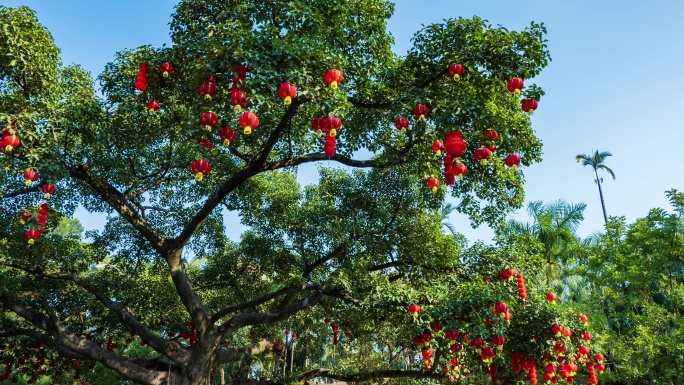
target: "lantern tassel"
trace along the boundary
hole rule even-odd
[[[201,182],[203,179],[203,174],[200,172],[199,172],[195,174],[195,178],[197,182]]]
[[[230,140],[226,139],[227,140],[224,140],[222,144],[224,145],[222,146],[229,146],[230,144]]]
[[[292,101],[291,97],[289,96],[288,96],[284,98],[284,104],[286,105],[290,105]]]
[[[252,131],[252,128],[250,126],[246,126],[245,128],[244,126],[244,134],[246,135],[250,135]]]

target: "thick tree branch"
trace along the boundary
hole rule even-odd
[[[345,251],[347,247],[346,243],[339,246],[326,255],[318,259],[312,263],[307,265],[305,269],[302,274],[303,278],[308,278],[311,273],[315,270],[315,268],[327,262],[340,255]]]
[[[298,376],[298,384],[302,385],[306,385],[309,380],[316,377],[323,377],[354,383],[376,379],[403,378],[410,378],[414,379],[429,378],[444,382],[449,378],[443,374],[412,370],[380,370],[350,374],[343,374],[335,373],[332,369],[320,368],[303,373]]]
[[[40,329],[45,331],[54,338],[55,343],[67,349],[102,363],[104,365],[118,372],[125,377],[136,382],[154,385],[162,385],[167,381],[168,373],[149,370],[144,368],[111,351],[106,350],[95,343],[91,341],[84,340],[64,329],[60,330],[49,318],[30,306],[25,305],[18,301],[11,298],[4,291],[0,293],[0,301],[6,309],[11,311]]]
[[[2,193],[0,196],[0,198],[9,198],[34,192],[35,192],[40,190],[40,186],[36,185],[37,186],[34,186],[18,190],[10,192]]]
[[[253,344],[239,348],[234,348],[222,347],[216,350],[216,359],[218,363],[222,363],[238,361],[242,361],[248,357],[257,355],[269,349],[270,341],[262,340]]]
[[[306,297],[302,300],[288,305],[278,312],[272,313],[242,313],[234,316],[223,324],[219,329],[220,334],[227,335],[240,328],[246,326],[273,323],[285,320],[300,311],[316,304],[324,293],[320,290],[316,290],[315,292]]]
[[[121,303],[113,301],[92,284],[76,275],[47,272],[29,267],[5,261],[0,261],[0,265],[9,267],[27,272],[39,278],[45,278],[71,281],[92,294],[104,306],[117,316],[118,319],[136,333],[155,350],[171,359],[175,362],[180,363],[186,362],[189,358],[189,353],[177,343],[173,341],[168,341],[152,332],[138,321],[127,306]],[[55,321],[51,321],[56,325]]]
[[[228,306],[216,312],[212,317],[212,323],[231,313],[238,311],[255,307],[278,297],[287,294],[297,291],[308,290],[318,288],[318,286],[306,285],[299,286],[289,286],[278,290],[244,302]]]
[[[113,208],[140,233],[143,235],[160,254],[166,255],[170,249],[168,240],[163,237],[159,234],[139,215],[135,209],[128,204],[126,197],[109,183],[99,178],[85,165],[79,164],[69,168],[69,172],[72,177],[81,180],[87,184],[104,200]]]

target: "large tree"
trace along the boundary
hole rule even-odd
[[[429,378],[440,380],[467,372],[465,363],[450,366],[450,358],[466,360],[475,377],[493,369],[472,349],[451,353],[442,333],[435,336],[436,354],[421,366],[410,339],[434,321],[484,339],[506,333],[509,348],[540,362],[552,345],[530,343],[530,337],[547,333],[548,325],[563,319],[554,308],[531,299],[517,304],[517,289],[493,289],[478,276],[483,258],[496,252],[460,254],[455,238],[442,232],[441,217],[435,213],[448,193],[459,199],[457,210],[469,214],[473,222],[496,225],[523,201],[523,171],[505,167],[504,156],[519,153],[525,167],[539,161],[540,147],[516,93],[506,91],[506,80],[516,76],[533,79],[548,62],[543,25],[534,24],[520,32],[494,28],[481,19],[450,19],[417,31],[410,51],[400,56],[391,51],[392,39],[385,28],[394,6],[386,1],[185,1],[177,6],[171,24],[172,47],[145,47],[121,51],[100,76],[100,98],[88,74],[77,66],[63,67],[51,38],[28,8],[0,8],[0,119],[7,122],[3,143],[0,259],[3,277],[0,288],[2,352],[12,377],[25,367],[27,375],[86,375],[81,360],[139,384],[207,384],[218,369],[228,370],[233,382],[307,381],[318,376],[350,381],[390,378]],[[424,186],[429,177],[438,177],[444,160],[431,152],[430,144],[452,130],[459,130],[471,148],[460,158],[470,169],[453,187],[431,190]],[[88,232],[86,240],[55,227],[78,207],[108,214],[103,232]],[[219,127],[239,124],[235,103],[259,117],[260,125],[251,124],[252,135],[216,135]],[[297,166],[315,162],[346,166],[346,170],[320,168],[320,182],[301,188],[296,179]],[[484,130],[495,128],[503,139],[488,162],[475,162],[472,150],[485,143]],[[344,122],[336,137],[315,135],[309,128],[312,119],[334,115]],[[283,331],[286,327],[299,334],[295,371],[284,358]],[[327,317],[350,336],[345,348],[329,353],[331,330],[322,320]],[[491,308],[500,300],[508,301],[516,316],[510,327]],[[236,213],[247,229],[236,243],[225,237]],[[296,85],[299,93],[285,106],[276,92],[284,81]],[[322,80],[330,68],[342,69],[344,78],[336,90]],[[453,62],[467,69],[458,83],[446,74]],[[211,130],[211,119],[198,123],[201,113],[212,111],[222,123]],[[410,117],[407,132],[394,129],[393,122],[402,115]],[[421,103],[430,110],[426,118],[412,118],[412,110]],[[420,302],[424,310],[416,317],[408,316],[407,305]],[[47,364],[58,357],[70,359],[63,370]],[[542,90],[528,84],[527,97],[539,98]],[[490,269],[517,262],[504,262],[501,253]],[[507,360],[501,352],[491,359],[503,367]],[[207,143],[223,141],[229,146],[211,149]],[[44,199],[41,188],[53,196],[38,210]],[[516,376],[513,371],[501,369],[500,376]],[[230,89],[248,94],[244,101]],[[206,174],[200,183],[191,174]],[[35,170],[41,180],[30,183]]]

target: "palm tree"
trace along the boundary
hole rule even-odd
[[[547,283],[559,273],[553,265],[559,262],[565,262],[580,245],[576,233],[577,228],[583,219],[583,212],[586,207],[586,203],[570,204],[562,200],[545,205],[542,201],[529,202],[527,211],[534,222],[528,223],[510,220],[507,225],[505,231],[514,234],[528,234],[537,239],[544,246],[544,256],[547,262],[546,275]]]
[[[605,223],[608,221],[602,189],[601,184],[604,178],[599,178],[598,173],[599,168],[608,172],[615,180],[615,174],[612,169],[611,169],[604,164],[605,159],[609,156],[613,156],[610,152],[606,151],[601,152],[595,151],[594,155],[580,154],[576,156],[576,162],[582,162],[582,166],[591,166],[595,172],[596,178],[595,182],[596,182],[598,186]]]

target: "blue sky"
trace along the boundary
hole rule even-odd
[[[684,10],[684,2],[672,1],[639,2],[635,1],[603,2],[580,0],[513,1],[493,0],[464,1],[430,0],[423,1],[397,0],[395,16],[389,21],[389,27],[396,40],[395,51],[404,53],[410,45],[410,36],[424,24],[438,22],[445,18],[478,16],[511,29],[523,29],[531,21],[544,22],[548,30],[549,47],[553,61],[534,82],[547,91],[532,119],[537,134],[544,143],[543,162],[525,170],[527,200],[552,201],[561,198],[573,203],[586,202],[588,206],[578,234],[585,236],[604,227],[597,189],[589,168],[584,168],[574,162],[575,154],[602,150],[612,151],[613,155],[606,162],[617,174],[616,181],[604,174],[604,194],[609,215],[625,215],[630,222],[645,215],[651,207],[669,207],[663,191],[673,188],[684,190],[684,152],[679,147],[684,141],[682,112],[684,108],[684,72],[680,69],[684,56],[684,24],[680,21]],[[157,45],[169,43],[168,26],[175,1],[91,1],[4,0],[4,6],[26,5],[36,10],[40,20],[52,33],[66,63],[79,63],[97,76],[117,50],[148,44]],[[490,239],[491,233],[487,228],[471,229],[466,218],[457,215],[450,218],[459,230],[470,238]],[[86,228],[99,227],[96,221],[80,215]],[[522,210],[516,217],[524,220],[526,213]]]

